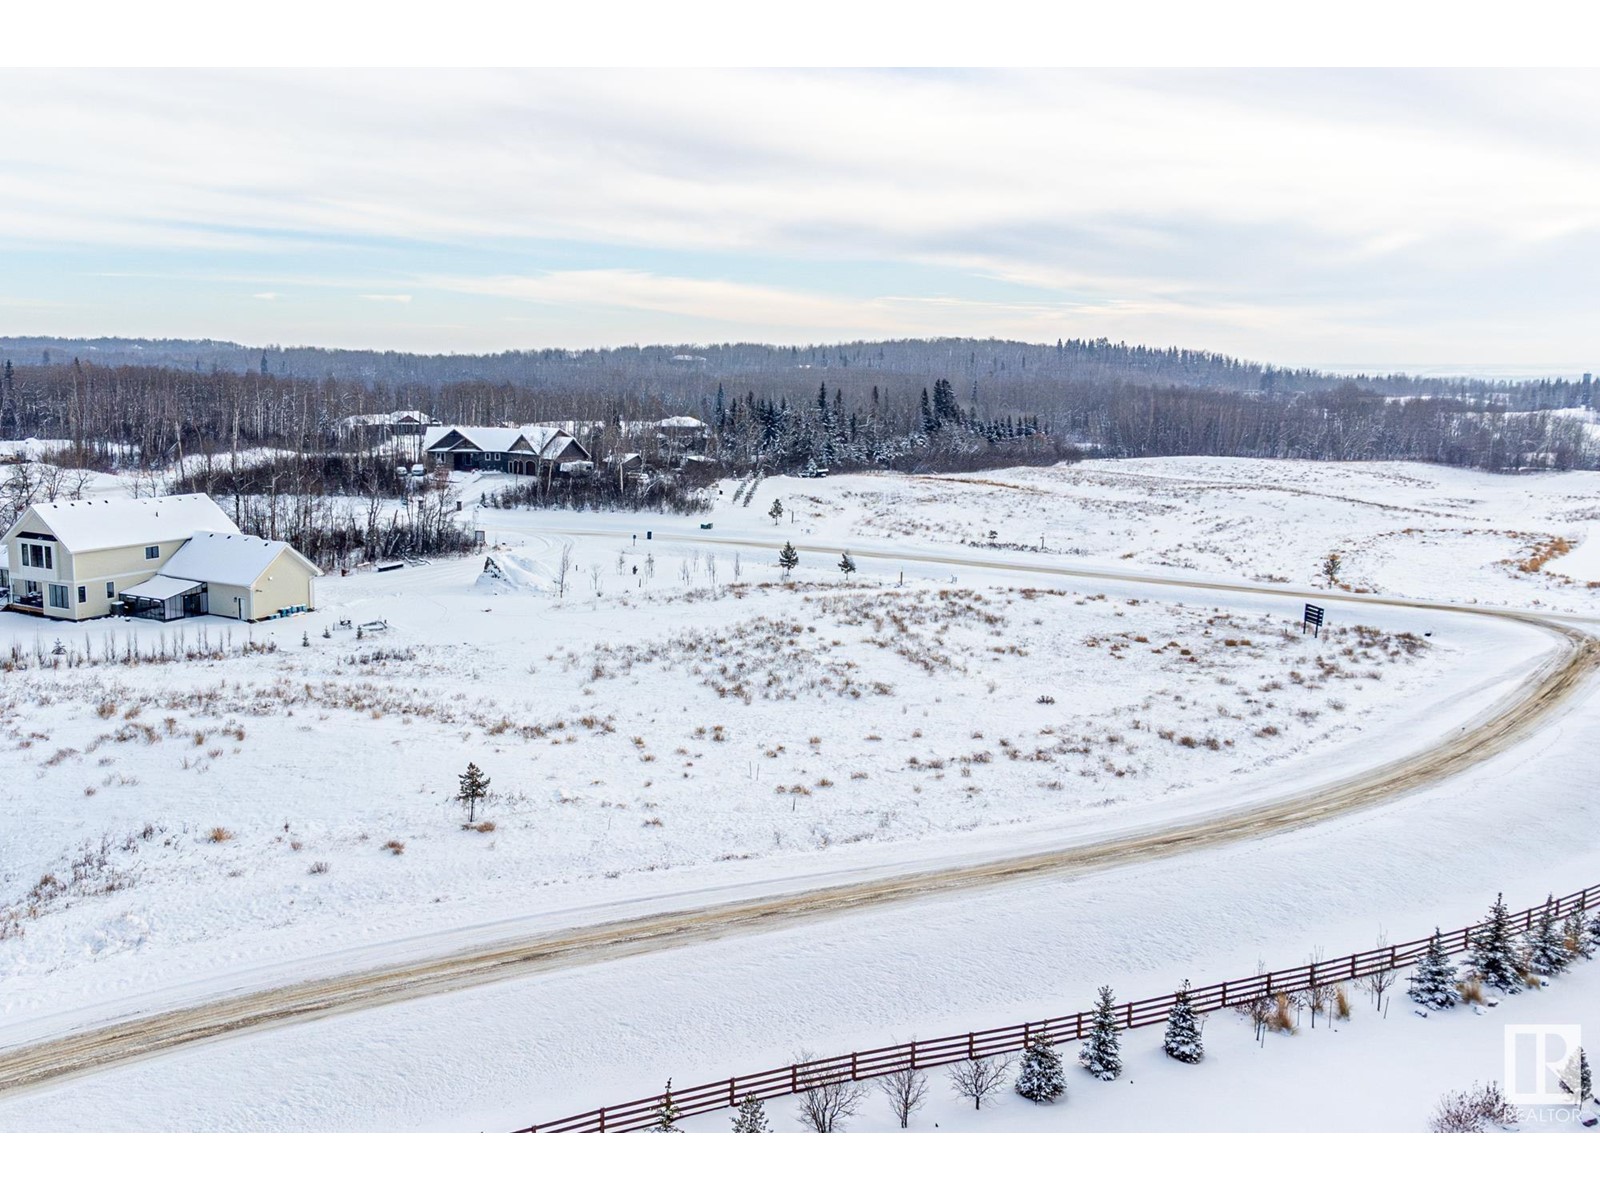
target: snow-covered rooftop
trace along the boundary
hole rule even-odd
[[[296,553],[286,542],[267,540],[236,532],[198,534],[177,551],[163,568],[164,575],[191,579],[237,587],[249,587],[286,551]]]
[[[186,539],[199,532],[239,533],[237,527],[210,497],[201,493],[149,498],[110,498],[44,503],[33,506],[33,510],[70,552],[81,552]]]

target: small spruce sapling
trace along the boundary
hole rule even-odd
[[[467,812],[467,824],[470,825],[476,822],[476,808],[486,802],[490,781],[474,763],[469,762],[467,771],[459,777],[459,787],[456,800]]]
[[[798,553],[790,542],[786,542],[780,552],[778,562],[787,578],[798,564],[799,560]]]
[[[1575,911],[1568,916],[1562,927],[1562,939],[1569,956],[1569,962],[1580,958],[1587,959],[1591,958],[1593,949],[1589,944],[1581,911]]]
[[[1166,1055],[1182,1063],[1192,1064],[1200,1062],[1204,1056],[1200,1027],[1193,1009],[1188,979],[1174,995],[1173,1005],[1169,1013],[1163,1047]]]
[[[736,1115],[732,1120],[732,1131],[736,1133],[770,1133],[762,1100],[754,1096],[747,1096],[741,1101]]]
[[[1023,1053],[1021,1066],[1015,1086],[1017,1093],[1035,1103],[1054,1102],[1066,1092],[1066,1084],[1061,1056],[1043,1036],[1030,1037]]]
[[[1441,934],[1437,928],[1418,962],[1407,990],[1409,998],[1429,1009],[1440,1010],[1455,1006],[1460,994],[1456,985],[1454,968],[1443,948]]]
[[[1581,1105],[1593,1098],[1592,1075],[1585,1051],[1581,1046],[1564,1063],[1560,1076],[1560,1085],[1563,1091],[1575,1097],[1577,1103]]]
[[[855,562],[847,551],[842,553],[840,561],[838,565],[841,572],[847,580],[854,574],[857,568]]]
[[[1513,995],[1522,990],[1520,964],[1512,939],[1509,915],[1502,896],[1498,895],[1483,926],[1472,935],[1469,963],[1474,971],[1486,983]]]
[[[1553,894],[1547,898],[1547,903],[1541,911],[1525,940],[1527,962],[1531,970],[1541,975],[1556,975],[1564,971],[1570,963],[1570,957],[1565,947],[1563,933],[1557,919]]]
[[[785,510],[780,499],[775,498],[767,513],[772,520],[775,526],[778,524]]]
[[[676,1123],[679,1117],[679,1112],[671,1093],[671,1082],[670,1077],[667,1082],[663,1098],[657,1107],[655,1121],[651,1128],[652,1133],[683,1133]]]
[[[1080,1064],[1092,1074],[1104,1081],[1114,1080],[1121,1074],[1120,1037],[1114,1006],[1113,992],[1109,986],[1101,986],[1093,1016],[1091,1029],[1079,1056]]]

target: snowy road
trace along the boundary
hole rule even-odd
[[[1596,644],[1561,621],[1529,613],[1363,596],[1340,598],[1340,603],[1380,604],[1415,610],[1466,611],[1526,623],[1553,635],[1555,650],[1536,661],[1522,683],[1462,727],[1403,757],[1318,786],[1294,788],[1248,806],[1144,829],[975,862],[942,863],[920,870],[819,872],[765,885],[764,894],[728,897],[724,888],[658,898],[654,910],[608,920],[604,909],[569,913],[567,928],[484,942],[481,931],[462,931],[462,941],[478,941],[408,960],[180,1006],[134,1001],[149,1014],[15,1047],[0,1055],[0,1091],[81,1073],[227,1034],[485,984],[515,976],[635,955],[959,889],[990,887],[1046,873],[1069,876],[1270,836],[1377,804],[1484,762],[1534,732],[1575,693],[1597,663]],[[851,554],[874,560],[1121,582],[1208,594],[1327,598],[1286,588],[1011,561],[994,555],[964,555],[884,547],[851,549]],[[663,533],[662,538],[771,549],[771,541]],[[539,532],[542,537],[629,536],[590,528]],[[803,551],[833,554],[841,548],[801,540]]]

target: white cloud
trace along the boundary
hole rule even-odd
[[[251,298],[262,301],[275,301],[282,298],[282,293],[268,291],[264,292],[253,293]]]
[[[314,254],[331,275],[401,282],[411,293],[361,292],[365,299],[404,305],[423,287],[422,262],[457,293],[668,316],[781,340],[827,329],[851,336],[922,332],[1086,333],[1195,344],[1205,337],[1246,353],[1367,356],[1424,329],[1395,323],[1394,296],[1476,323],[1460,347],[1506,359],[1532,344],[1533,312],[1509,309],[1485,277],[1526,279],[1559,310],[1544,337],[1574,339],[1593,306],[1580,282],[1600,268],[1600,161],[1585,151],[1600,138],[1600,74],[1138,73],[472,72],[25,74],[12,81],[14,103],[0,106],[0,244],[209,254],[220,274],[247,275],[265,255]],[[887,297],[873,270],[926,271],[944,297]],[[632,336],[635,326],[571,313],[581,343]],[[511,265],[503,277],[473,280],[488,253]],[[1022,302],[995,302],[996,283],[1041,293]],[[379,251],[405,260],[406,273],[370,268]],[[536,273],[553,259],[607,268]],[[1436,357],[1452,337],[1443,323],[1427,332]]]

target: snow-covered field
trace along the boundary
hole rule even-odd
[[[1225,808],[1400,756],[1469,722],[1557,647],[1551,633],[1481,615],[1361,604],[1362,592],[1590,614],[1588,476],[1505,479],[1421,467],[1165,460],[935,478],[764,479],[748,507],[725,493],[707,517],[475,511],[491,545],[474,559],[318,581],[318,612],[249,629],[223,620],[57,626],[0,614],[3,822],[0,829],[0,1047],[159,1004],[482,940],[513,925],[549,928],[712,894],[762,894],[800,881],[997,856]],[[1129,996],[1302,959],[1316,945],[1348,950],[1473,919],[1500,887],[1515,905],[1600,881],[1600,857],[1569,833],[1600,816],[1573,774],[1592,705],[1457,782],[1300,834],[1079,879],[1017,884],[278,1029],[0,1100],[0,1128],[499,1128],[656,1090],[666,1073],[690,1080],[786,1062],[802,1044],[821,1053],[1080,1008],[1100,981]],[[1087,1077],[1058,1110],[928,1111],[941,1127],[1224,1128],[1420,1128],[1413,1100],[1481,1078],[1435,1078],[1441,1057],[1359,1011],[1350,1025],[1259,1050],[1213,1017],[1216,1062],[1170,1080],[1159,1061],[1138,1077],[1171,1101],[1087,1103]],[[1261,1064],[1331,1055],[1327,1042],[1373,1069],[1404,1062],[1413,1087],[1347,1121],[1266,1101],[1219,1116],[1203,1092],[1306,1080]],[[1332,549],[1344,555],[1325,640],[1302,637],[1298,598],[1173,588],[1162,579],[1312,584]],[[483,830],[465,830],[450,797],[470,760],[494,782]],[[1596,996],[1591,968],[1516,1006]],[[1129,573],[1146,579],[1078,579],[1029,573],[1042,566]],[[851,548],[860,569],[847,579],[815,545]],[[803,549],[791,581],[774,562],[784,538]],[[1560,537],[1570,548],[1531,571],[1519,565]],[[469,513],[494,476],[462,481]],[[153,1102],[111,1106],[129,1088]]]
[[[1406,463],[1323,463],[1203,458],[1081,462],[1067,467],[1014,469],[973,476],[863,477],[764,480],[752,510],[761,512],[776,496],[819,532],[924,543],[1045,547],[1039,558],[1191,571],[1206,575],[1329,588],[1320,568],[1331,551],[1343,557],[1334,592],[1369,593],[1600,614],[1600,481],[1588,473],[1503,476]]]

